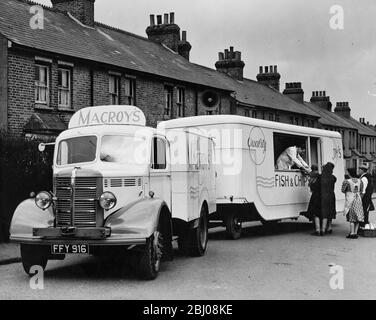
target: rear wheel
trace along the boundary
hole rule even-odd
[[[38,266],[45,270],[48,260],[49,255],[50,255],[49,251],[49,247],[43,246],[29,245],[25,244],[21,244],[20,247],[21,256],[23,267],[25,271],[29,276],[33,276],[34,274],[31,269],[34,266]]]
[[[229,239],[236,240],[240,238],[242,233],[242,223],[241,219],[235,216],[235,214],[231,214],[226,218],[225,222],[226,228],[226,232]]]
[[[189,254],[192,256],[198,256],[196,257],[203,256],[205,253],[207,248],[208,238],[208,213],[206,207],[202,206],[200,214],[199,222],[197,227],[190,231],[189,248]]]

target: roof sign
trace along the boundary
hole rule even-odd
[[[69,129],[88,126],[107,125],[129,125],[146,126],[146,119],[144,113],[138,108],[134,106],[100,106],[96,107],[90,107],[82,109],[75,113],[71,119],[69,123]]]

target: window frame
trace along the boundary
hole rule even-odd
[[[128,105],[136,106],[136,79],[134,78],[129,77],[125,77],[125,80],[124,85],[125,83],[124,92],[125,98],[127,102]],[[127,88],[129,88],[129,92],[127,92]]]
[[[151,149],[151,161],[150,166],[151,170],[156,171],[164,171],[168,170],[168,158],[167,154],[169,149],[168,148],[168,140],[160,136],[153,136],[151,140],[152,144]],[[162,165],[155,162],[158,161],[158,147],[157,150],[157,158],[155,152],[156,145],[155,141],[162,141],[164,144],[165,149],[164,156],[165,163],[161,166]]]
[[[310,167],[312,166],[311,161],[311,139],[314,138],[312,139],[318,138],[314,136],[293,134],[282,132],[274,131],[273,134],[273,145],[274,167],[274,171],[277,172],[301,172],[301,169],[281,170],[277,169],[277,161],[281,153],[277,156],[276,155],[276,147],[275,149],[276,141],[276,136],[281,136],[287,139],[289,136],[292,140],[295,139],[305,139],[305,145],[306,155],[305,159],[303,159],[308,165]],[[285,148],[281,151],[283,152],[287,149]]]
[[[169,85],[165,85],[164,88],[164,116],[172,118],[173,116],[173,87]]]
[[[38,62],[40,63],[35,63],[34,82],[35,80],[35,92],[34,94],[35,104],[37,104],[49,106],[50,104],[50,73],[51,67],[49,64],[45,64]],[[42,68],[46,70],[46,86],[42,86],[40,83],[40,68]],[[40,88],[44,88],[46,91],[46,101],[40,100],[37,99],[37,92]],[[37,67],[38,69],[38,75],[39,79],[38,81],[35,77]],[[38,96],[41,97],[40,92],[38,92]]]
[[[121,76],[114,74],[109,74],[109,96],[110,104],[113,105],[120,105],[120,92],[121,80]],[[111,92],[111,80],[114,79],[114,86],[115,92]],[[115,103],[114,101],[115,98]]]
[[[60,108],[67,109],[71,109],[73,108],[72,101],[72,69],[70,68],[59,66],[58,69],[58,107]],[[59,85],[59,78],[60,80],[59,72],[61,71],[68,72],[68,89],[66,89]],[[68,103],[67,105],[63,104],[60,103],[60,92],[63,90],[68,93]]]
[[[181,87],[178,87],[177,90],[176,105],[177,103],[177,118],[181,118],[185,117],[185,88]]]

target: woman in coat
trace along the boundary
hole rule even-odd
[[[325,234],[332,234],[332,220],[336,218],[336,204],[335,189],[335,185],[337,178],[333,174],[334,164],[329,162],[323,168],[321,179],[321,196],[322,206],[321,204],[322,212],[322,216],[323,224],[325,224],[324,229]]]
[[[321,234],[321,185],[320,176],[318,172],[318,166],[312,166],[312,171],[310,174],[309,186],[312,193],[309,204],[307,212],[309,219],[314,221],[315,229],[316,231],[311,235],[320,236]]]

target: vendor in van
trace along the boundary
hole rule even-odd
[[[311,170],[309,166],[304,160],[302,156],[303,155],[304,157],[305,151],[303,148],[295,146],[290,146],[292,147],[289,147],[281,153],[277,160],[277,169],[280,170],[291,170],[294,165],[305,173],[309,174]]]

